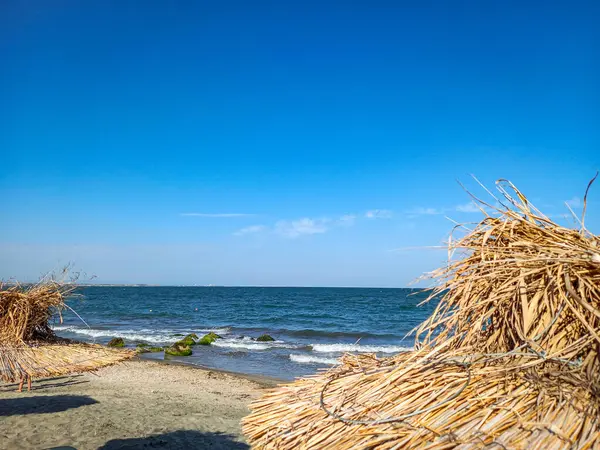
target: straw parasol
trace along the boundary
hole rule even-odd
[[[251,404],[252,413],[243,420],[243,431],[254,448],[277,449],[315,448],[356,449],[477,449],[481,448],[530,449],[600,449],[600,239],[584,227],[587,190],[584,200],[584,213],[576,230],[562,227],[536,209],[516,187],[504,179],[496,183],[501,196],[493,196],[493,205],[473,197],[484,217],[475,226],[457,225],[450,237],[448,265],[431,274],[439,282],[429,298],[440,300],[434,312],[416,331],[415,350],[379,360],[375,355],[345,355],[335,368],[272,390]]]
[[[25,378],[57,376],[73,373],[92,371],[104,366],[115,364],[132,357],[135,352],[107,348],[99,345],[79,343],[57,337],[48,323],[53,316],[62,317],[62,312],[68,307],[64,301],[65,297],[71,294],[75,286],[71,284],[58,282],[50,278],[44,278],[40,283],[30,286],[0,284],[0,378],[6,382],[16,382]]]

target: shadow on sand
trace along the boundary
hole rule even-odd
[[[48,389],[73,386],[78,384],[89,383],[82,375],[73,375],[69,376],[64,376],[40,379],[34,379],[33,382],[32,391],[42,391]],[[16,391],[18,383],[10,383],[12,384],[7,384],[0,387],[0,392],[9,392]]]
[[[178,430],[178,431],[141,438],[121,439],[117,439],[109,441],[97,450],[123,450],[146,449],[182,449],[247,450],[251,448],[248,445],[234,440],[233,436],[221,433],[206,432],[202,432],[191,430]]]
[[[0,399],[0,417],[14,415],[35,414],[52,413],[59,412],[84,406],[99,403],[89,396],[73,395],[31,396],[25,394],[21,397],[6,399]]]

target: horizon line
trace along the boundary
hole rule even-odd
[[[201,287],[234,288],[316,288],[349,289],[417,289],[421,290],[430,288],[426,287],[394,286],[367,286],[319,285],[231,285],[209,284],[163,284],[141,283],[91,283],[89,282],[81,283],[76,282],[72,285],[84,287]],[[31,282],[19,282],[18,284],[37,284],[40,280]],[[8,281],[4,284],[16,284],[18,283]]]

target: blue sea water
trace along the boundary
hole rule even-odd
[[[212,330],[223,337],[210,346],[195,346],[190,357],[172,357],[159,353],[143,355],[150,358],[168,359],[194,365],[289,380],[330,366],[345,352],[376,353],[382,357],[413,348],[413,338],[405,336],[432,312],[435,303],[416,306],[428,296],[425,292],[411,289],[213,287],[115,287],[93,286],[81,288],[77,293],[83,296],[69,299],[68,303],[86,323],[69,310],[63,314],[63,323],[55,322],[54,328],[58,335],[82,341],[106,344],[112,337],[123,337],[130,348],[140,343],[164,346],[180,339],[176,334],[196,333],[200,336]],[[253,340],[265,332],[275,338],[275,342],[258,342]]]

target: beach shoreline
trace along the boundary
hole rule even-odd
[[[135,359],[153,362],[170,366],[182,366],[203,371],[220,373],[226,375],[245,379],[258,385],[264,388],[274,387],[280,384],[290,383],[290,380],[280,379],[264,375],[258,375],[231,371],[223,369],[206,366],[194,363],[190,363],[179,360],[169,360],[162,358],[153,357],[154,353],[141,353],[134,358]]]
[[[32,392],[16,393],[16,384],[0,384],[0,449],[46,449],[56,447],[71,447],[79,450],[96,449],[174,448],[248,449],[241,432],[240,420],[249,412],[247,404],[280,381],[269,378],[233,373],[168,361],[158,361],[145,358],[136,358],[127,362],[91,373],[34,380]]]

